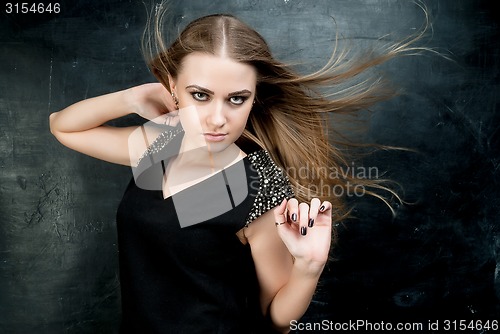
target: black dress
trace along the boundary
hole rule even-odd
[[[235,233],[263,213],[279,204],[282,200],[293,196],[289,181],[281,170],[274,163],[267,152],[262,150],[250,153],[244,159],[207,179],[165,199],[162,190],[151,186],[161,184],[164,167],[173,149],[180,147],[183,131],[170,131],[164,133],[155,141],[139,164],[135,177],[128,186],[118,209],[117,217],[122,307],[122,320],[121,333],[269,333],[269,325],[260,312],[258,286],[249,245],[242,244]],[[210,219],[198,219],[206,211]],[[188,217],[198,217],[190,222]]]

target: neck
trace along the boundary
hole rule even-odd
[[[184,138],[181,144],[180,150],[178,156],[175,158],[177,166],[185,166],[201,168],[209,170],[213,172],[224,169],[225,168],[244,157],[245,155],[236,144],[232,144],[222,151],[218,152],[212,152],[209,145],[200,147],[194,147],[184,140]]]

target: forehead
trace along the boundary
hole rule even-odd
[[[209,88],[217,88],[227,90],[252,89],[256,86],[257,74],[253,66],[235,61],[227,57],[195,52],[185,57],[183,61],[182,66],[177,78],[179,83],[191,84],[195,84]]]

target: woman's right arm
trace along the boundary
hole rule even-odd
[[[125,165],[132,165],[147,148],[147,144],[137,127],[112,127],[103,124],[109,121],[129,114],[136,113],[147,119],[153,119],[173,109],[174,104],[167,90],[161,84],[147,84],[85,100],[76,103],[60,111],[50,115],[50,131],[63,145],[82,153],[108,162]]]

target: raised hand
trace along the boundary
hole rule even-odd
[[[177,125],[178,121],[177,108],[173,98],[169,91],[160,83],[150,83],[137,86],[132,88],[127,91],[127,97],[130,103],[133,107],[135,113],[144,118],[157,123],[173,126]]]
[[[317,274],[321,272],[328,258],[332,236],[332,204],[325,200],[322,204],[318,198],[313,198],[310,203],[298,203],[297,199],[293,198],[287,201],[286,198],[279,206],[274,209],[274,216],[279,235],[291,254],[306,270],[312,274]]]

